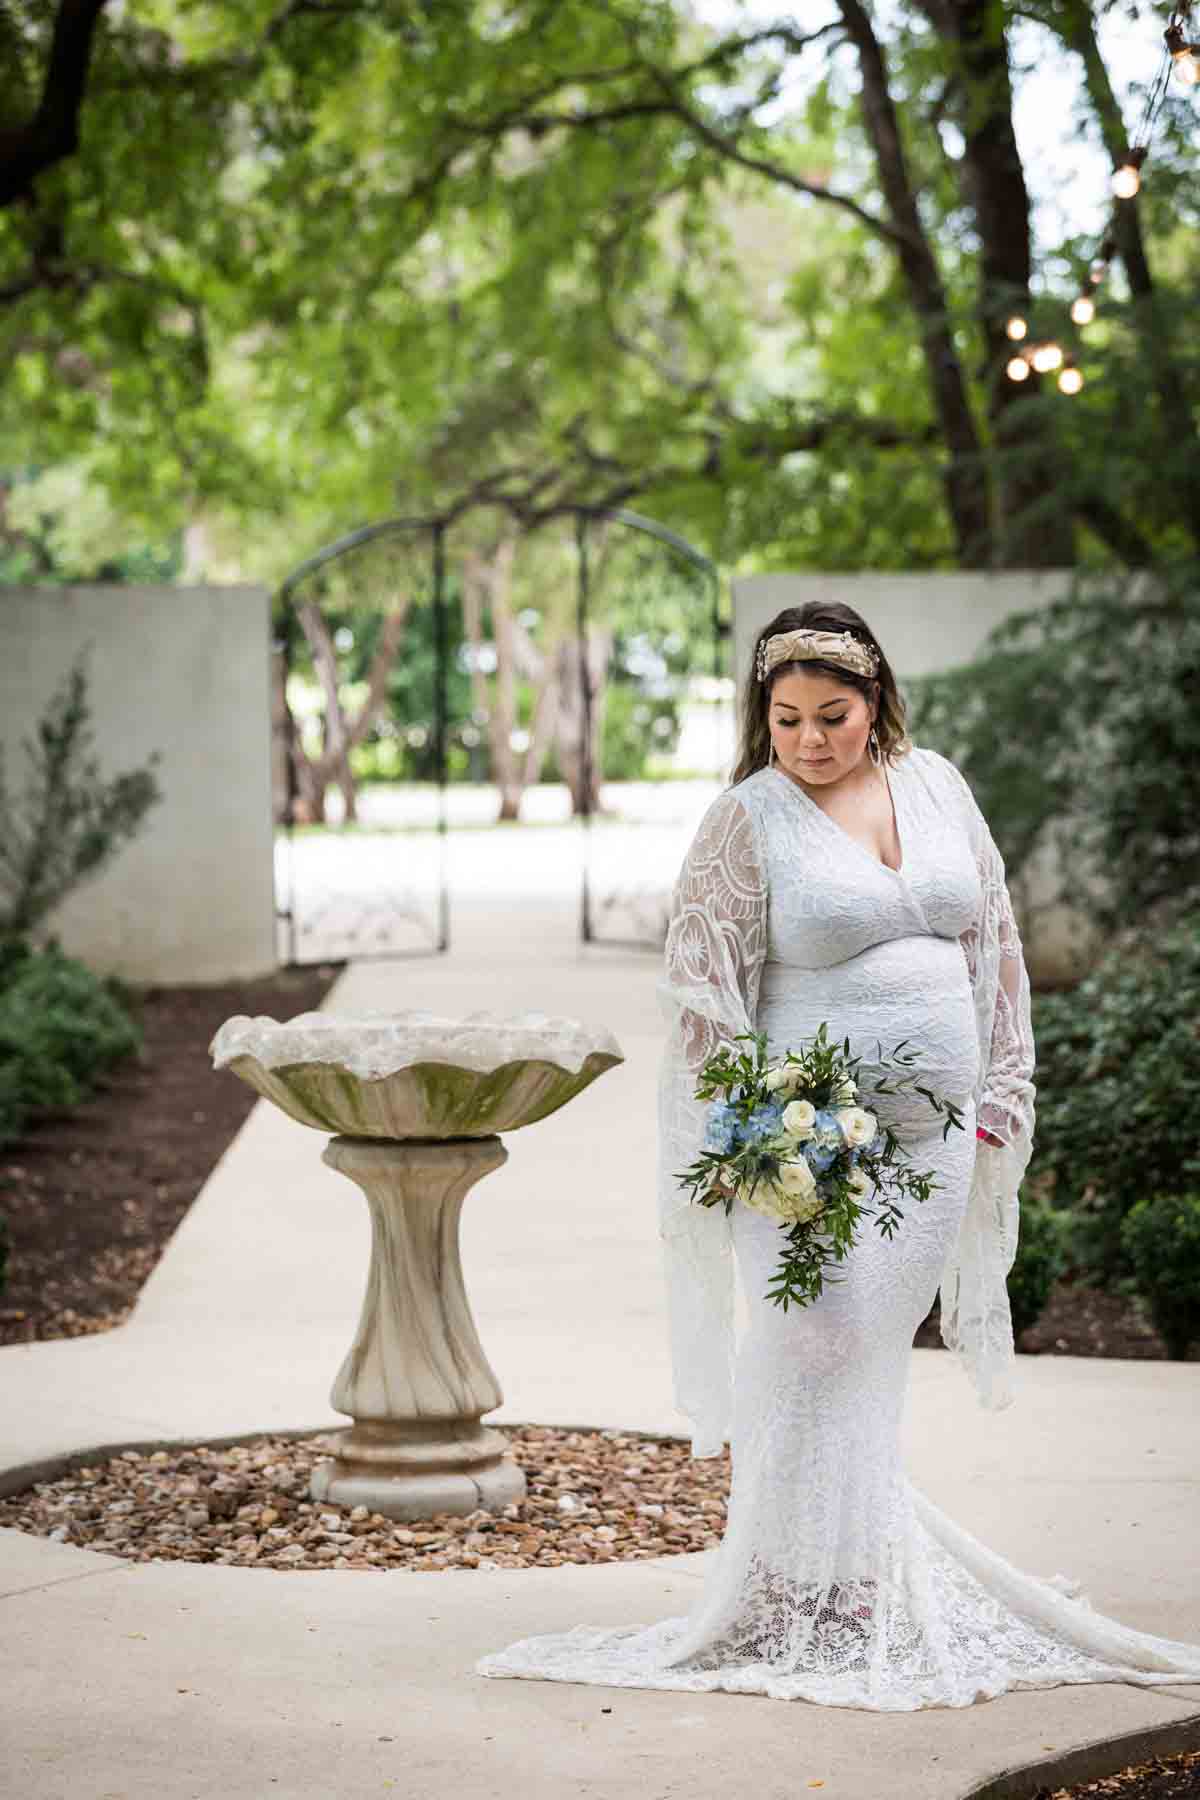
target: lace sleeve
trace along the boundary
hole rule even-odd
[[[1000,1146],[977,1140],[972,1184],[958,1239],[946,1259],[940,1287],[941,1336],[972,1378],[982,1405],[997,1411],[1013,1399],[1014,1346],[1006,1281],[1019,1243],[1019,1189],[1031,1155],[1035,1123],[1034,1048],[1029,981],[1000,853],[966,780],[946,758],[942,762],[975,856],[982,891],[979,915],[962,937],[975,1005],[980,1061],[975,1097],[977,1122],[1001,1140]]]
[[[657,990],[667,1029],[659,1086],[659,1218],[666,1284],[675,1405],[693,1422],[692,1454],[695,1459],[720,1455],[729,1430],[734,1359],[733,1262],[729,1219],[722,1206],[707,1208],[693,1202],[677,1178],[701,1151],[709,1104],[694,1097],[696,1071],[720,1044],[754,1028],[759,981],[766,943],[767,897],[751,812],[732,789],[718,796],[704,816],[673,889],[662,979]]]

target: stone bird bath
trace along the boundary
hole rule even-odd
[[[312,1471],[311,1496],[349,1506],[360,1504],[395,1520],[500,1509],[525,1495],[525,1479],[502,1434],[481,1424],[481,1416],[502,1403],[503,1392],[479,1342],[463,1283],[458,1226],[465,1194],[480,1177],[508,1160],[500,1136],[550,1115],[624,1057],[611,1033],[568,1018],[476,1012],[459,1018],[410,1012],[348,1016],[309,1012],[287,1022],[235,1015],[220,1026],[209,1047],[215,1069],[229,1068],[298,1122],[334,1134],[321,1159],[363,1188],[373,1220],[371,1258],[358,1330],[331,1389],[332,1405],[355,1422],[337,1435],[336,1455]]]

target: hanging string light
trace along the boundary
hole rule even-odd
[[[1166,46],[1172,60],[1172,71],[1183,86],[1193,86],[1200,82],[1200,43],[1189,43],[1184,34],[1184,27],[1190,8],[1190,3],[1174,12],[1164,34]]]
[[[1111,181],[1112,193],[1119,199],[1132,199],[1140,189],[1140,169],[1146,158],[1148,146],[1140,145],[1128,151],[1114,171]]]
[[[1200,41],[1191,41],[1189,20],[1194,0],[1180,0],[1171,11],[1165,31],[1163,60],[1147,95],[1143,117],[1132,141],[1114,167],[1110,184],[1116,205],[1097,254],[1090,263],[1086,281],[1070,307],[1070,318],[1078,328],[1092,323],[1097,312],[1093,292],[1104,282],[1117,249],[1116,231],[1120,207],[1136,197],[1141,188],[1141,171],[1147,159],[1152,131],[1172,73],[1184,87],[1200,87]],[[1022,343],[1022,349],[1006,363],[1006,374],[1014,383],[1027,380],[1031,372],[1046,373],[1059,369],[1057,385],[1064,394],[1077,394],[1084,384],[1082,372],[1053,339],[1026,342],[1029,324],[1022,314],[1013,313],[1004,327],[1010,340]]]

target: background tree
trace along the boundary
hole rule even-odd
[[[1036,285],[1029,187],[1011,118],[1027,37],[1080,70],[1080,122],[1111,147],[1128,131],[1099,45],[1109,5],[906,0],[881,22],[853,0],[831,0],[825,17],[719,32],[663,0],[491,8],[466,0],[414,11],[189,9],[173,0],[135,0],[95,18],[75,150],[44,163],[0,217],[0,423],[13,468],[77,464],[146,541],[204,528],[213,575],[274,581],[304,552],[361,520],[401,510],[457,528],[477,509],[500,509],[526,544],[573,509],[636,502],[708,549],[725,567],[996,567],[1081,560],[1139,566],[1196,548],[1195,350],[1183,324],[1195,290],[1190,100],[1168,100],[1143,194],[1118,215],[1118,270],[1085,343],[1088,386],[1075,400],[1002,379],[1002,317],[1019,302],[1044,329],[1058,328],[1095,243],[1083,234],[1056,246]],[[29,117],[57,80],[54,46],[64,11],[45,0],[13,0]]]

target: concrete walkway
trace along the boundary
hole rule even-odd
[[[508,1794],[782,1799],[819,1788],[833,1800],[955,1800],[1001,1772],[1042,1758],[1047,1782],[1064,1753],[1127,1733],[1200,1723],[1200,1686],[1091,1685],[1011,1694],[974,1707],[885,1715],[721,1694],[697,1696],[476,1677],[475,1658],[522,1635],[585,1623],[641,1623],[685,1609],[703,1575],[706,1554],[621,1565],[433,1573],[300,1572],[126,1561],[0,1530],[0,1590],[7,1599],[0,1736],[0,1792],[32,1800],[348,1799],[377,1794],[477,1800]],[[507,889],[457,916],[450,958],[351,966],[325,1006],[339,1012],[409,1008],[540,1010],[602,1021],[615,1031],[627,1060],[555,1116],[508,1138],[509,1161],[469,1196],[462,1227],[463,1264],[479,1333],[506,1396],[491,1419],[687,1431],[672,1406],[653,1198],[654,1080],[659,1044],[654,955],[577,946],[574,909]],[[0,1351],[0,1490],[12,1492],[81,1452],[343,1425],[327,1396],[357,1318],[369,1242],[361,1193],[319,1161],[324,1140],[262,1103],[256,1108],[182,1224],[124,1328],[101,1335]],[[1018,1403],[1001,1415],[984,1414],[945,1353],[915,1351],[903,1438],[912,1479],[957,1521],[1033,1573],[1076,1576],[1096,1607],[1146,1631],[1200,1642],[1196,1445],[1200,1374],[1197,1364],[1022,1357]],[[1070,1778],[1115,1766],[1100,1753]]]

